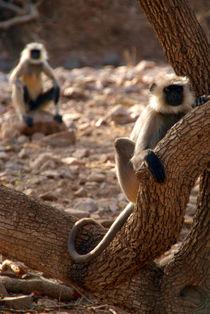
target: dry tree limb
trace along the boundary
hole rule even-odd
[[[49,280],[41,276],[35,276],[31,278],[27,279],[13,278],[6,276],[0,276],[0,283],[2,283],[9,292],[18,293],[22,293],[26,294],[31,293],[35,290],[38,290],[42,295],[46,295],[53,298],[64,301],[69,301],[74,299],[74,293],[75,289],[72,287],[67,286],[55,281]]]
[[[4,9],[7,9],[19,15],[24,15],[26,13],[24,9],[23,9],[18,6],[11,3],[6,2],[2,0],[0,0],[0,7]]]
[[[19,8],[14,5],[12,5],[8,6],[4,1],[0,1],[0,7],[3,7],[14,11],[20,15],[21,16],[17,16],[5,21],[0,22],[0,28],[1,30],[5,30],[11,27],[16,25],[23,24],[30,22],[38,18],[39,16],[38,8],[42,1],[43,0],[41,0],[36,3],[37,4],[28,4],[25,8],[24,10]]]

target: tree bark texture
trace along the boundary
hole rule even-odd
[[[165,54],[169,62],[173,67],[176,74],[179,75],[185,75],[189,77],[197,96],[204,94],[210,94],[210,72],[209,53],[210,51],[207,37],[197,20],[194,13],[191,9],[187,0],[138,0],[138,3],[145,13],[148,20],[151,24],[161,44]]]
[[[0,191],[0,250],[3,255],[23,261],[32,268],[42,271],[48,276],[60,279],[67,284],[71,284],[73,281],[90,292],[99,299],[126,308],[133,312],[148,313],[173,313],[173,305],[176,300],[182,310],[174,313],[188,313],[192,302],[187,299],[190,289],[194,289],[203,296],[207,298],[209,294],[206,270],[209,254],[209,229],[207,225],[209,221],[209,211],[206,193],[200,203],[204,207],[197,213],[199,229],[195,223],[189,243],[184,244],[174,263],[163,269],[157,267],[152,260],[164,252],[176,241],[182,225],[186,204],[195,181],[207,164],[209,149],[210,117],[210,105],[206,104],[201,107],[195,109],[171,129],[165,138],[158,145],[155,151],[163,162],[167,173],[167,178],[165,184],[159,184],[155,182],[145,166],[142,167],[138,200],[138,204],[134,212],[112,242],[103,253],[89,264],[72,264],[67,249],[67,240],[69,231],[76,219],[66,213],[31,199],[21,193],[1,186]],[[77,241],[79,249],[84,252],[89,250],[102,236],[104,229],[92,225],[88,225]],[[182,276],[178,276],[180,284],[174,284],[180,267]],[[186,301],[185,307],[188,311],[183,310],[183,301]],[[191,272],[197,272],[197,276],[192,276]],[[203,271],[200,271],[200,265],[203,265]],[[180,293],[177,297],[177,288]],[[194,255],[199,250],[199,254]]]

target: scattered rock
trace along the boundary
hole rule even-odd
[[[85,149],[81,148],[83,149],[78,149],[73,153],[74,154],[72,155],[78,159],[83,159],[81,158],[88,157],[90,153],[90,152],[89,150],[84,148]]]
[[[89,181],[102,182],[106,180],[106,176],[105,175],[101,173],[94,172],[90,174],[87,179]]]
[[[28,137],[24,135],[22,135],[18,137],[17,140],[18,143],[21,144],[25,143],[29,141]]]
[[[47,171],[42,171],[42,175],[47,177],[49,179],[58,179],[60,177],[60,173],[59,175],[58,171],[54,170],[45,170]]]
[[[85,90],[83,88],[75,87],[68,87],[64,89],[64,96],[68,97],[72,99],[85,99],[87,98],[87,94]]]
[[[80,168],[78,165],[72,165],[69,167],[70,173],[72,173],[74,175],[78,175]]]
[[[117,124],[126,124],[132,122],[134,122],[134,120],[131,116],[129,112],[126,110],[124,106],[120,105],[116,105],[109,111],[105,118],[101,118],[96,122],[96,126],[98,127],[102,125],[102,124],[106,124],[107,121],[112,121],[116,123]]]
[[[65,157],[67,158],[63,158],[62,161],[67,164],[71,166],[71,168],[73,167],[78,167],[73,169],[78,169],[79,164],[80,165],[83,165],[84,163],[83,161],[76,159],[78,158],[72,157]]]
[[[132,122],[133,122],[133,120],[127,110],[121,105],[116,105],[109,113],[110,119],[116,123],[119,124],[126,124]]]
[[[106,163],[108,161],[114,161],[114,155],[103,154],[100,156],[100,160],[102,163]]]
[[[7,161],[9,158],[8,154],[4,152],[0,152],[0,160],[5,161]]]
[[[24,159],[29,157],[30,153],[30,152],[27,148],[23,148],[18,154],[18,156],[20,159]]]
[[[34,189],[30,188],[25,190],[24,189],[24,193],[29,196],[35,196]]]
[[[82,218],[89,217],[90,217],[90,215],[88,211],[84,210],[82,210],[74,208],[68,208],[64,210],[66,211],[65,212],[69,213],[69,214],[74,216],[80,219]]]
[[[87,194],[86,190],[82,187],[80,188],[76,191],[74,193],[75,196],[79,197],[83,197],[87,195]]]
[[[136,66],[137,67],[135,67],[138,72],[142,72],[146,70],[150,70],[154,69],[155,65],[156,65],[155,62],[151,61],[143,60],[139,62]]]
[[[86,189],[91,191],[92,189],[92,192],[98,189],[98,185],[100,185],[98,183],[94,181],[92,182],[87,181],[86,183],[85,181],[85,187]]]
[[[9,112],[6,116],[5,114],[5,119],[1,127],[2,138],[5,140],[10,139],[17,138],[17,139],[21,144],[23,139],[22,138],[18,139],[18,136],[24,135],[27,136],[32,136],[33,134],[38,132],[47,135],[67,130],[67,128],[64,123],[61,124],[54,120],[54,116],[47,112],[37,112],[33,114],[34,124],[32,127],[28,127],[24,122],[20,122],[16,114],[12,113]],[[25,143],[25,138],[24,141]]]
[[[58,162],[59,164],[59,160],[58,160],[50,155],[52,154],[46,153],[42,153],[34,160],[30,162],[30,166],[33,171],[36,171],[41,169],[42,167],[42,170],[49,167],[49,161],[51,164],[50,168],[55,168],[57,164]],[[46,167],[46,163],[47,161],[47,165]],[[44,167],[42,166],[45,165]]]
[[[49,191],[44,193],[43,193],[40,195],[39,196],[42,200],[47,201],[56,201],[58,199],[56,195],[55,196],[55,191]]]
[[[71,130],[67,130],[69,131],[65,131],[57,133],[43,137],[41,141],[43,144],[47,144],[56,147],[63,147],[71,145],[76,143],[76,136],[75,131]]]
[[[0,171],[1,171],[5,168],[5,164],[1,159],[0,161]]]
[[[82,210],[86,210],[88,212],[93,212],[97,210],[98,209],[98,205],[97,204],[93,199],[89,198],[86,198],[82,199],[82,200],[75,203],[74,208],[77,209]]]

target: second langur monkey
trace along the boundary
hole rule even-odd
[[[47,53],[45,48],[43,44],[37,42],[33,42],[26,45],[26,46],[22,52],[18,65],[12,70],[10,77],[10,83],[12,87],[12,99],[17,113],[20,120],[25,122],[29,126],[33,126],[33,112],[44,108],[48,106],[50,102],[54,102],[56,107],[56,113],[54,119],[60,123],[62,123],[62,117],[59,113],[58,103],[59,103],[60,92],[60,88],[57,80],[54,74],[53,70],[50,66],[47,61]],[[43,77],[43,73],[52,80],[54,86],[47,91],[44,91]]]
[[[130,138],[118,138],[115,142],[115,154],[117,177],[120,185],[125,195],[130,202],[114,222],[103,238],[93,250],[86,254],[79,254],[75,248],[75,239],[79,228],[87,224],[96,223],[93,219],[85,218],[77,221],[70,232],[68,243],[69,252],[73,260],[78,263],[84,262],[88,262],[92,259],[97,256],[108,246],[127,219],[132,212],[135,204],[139,186],[139,182],[135,172],[140,168],[142,162],[145,160],[150,170],[156,181],[162,183],[165,178],[164,168],[160,160],[152,150],[156,145],[165,135],[168,130],[191,109],[194,104],[201,105],[208,99],[205,96],[197,99],[195,104],[195,99],[187,78],[173,75],[162,79],[158,83],[154,83],[150,88],[151,96],[150,101],[137,120],[131,133]]]

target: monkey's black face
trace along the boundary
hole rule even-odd
[[[171,106],[178,106],[182,104],[183,100],[183,87],[182,85],[178,85],[174,84],[175,85],[170,85],[165,87],[163,90],[165,98],[166,103]]]
[[[40,50],[38,49],[32,49],[31,52],[31,58],[34,59],[40,59]]]

